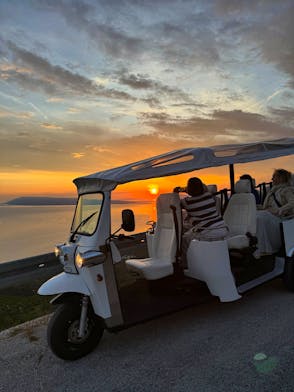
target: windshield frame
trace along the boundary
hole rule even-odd
[[[91,237],[95,233],[99,224],[100,218],[104,203],[105,197],[105,196],[104,192],[98,191],[95,192],[87,192],[80,194],[76,203],[75,209],[70,230],[70,233],[73,234],[78,226],[77,224],[75,228],[73,227],[77,213],[78,206],[81,198],[85,196],[86,195],[94,195],[94,194],[98,195],[102,195],[101,205],[100,207],[99,214],[97,214],[97,219],[95,227],[91,233],[83,231],[83,225],[77,230],[75,234]],[[79,224],[82,220],[80,220]],[[89,217],[91,214],[90,212]],[[83,218],[86,219],[87,217]]]

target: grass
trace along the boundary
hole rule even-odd
[[[31,274],[30,276],[19,280],[15,279],[15,283],[0,289],[0,331],[4,330],[50,313],[53,309],[50,303],[51,297],[47,296],[41,296],[36,293],[41,284],[45,281],[44,276]]]
[[[38,294],[24,295],[3,295],[0,290],[0,331],[7,329],[13,326],[18,325],[25,322],[49,313],[52,311],[52,306],[49,302],[49,297],[43,297],[36,295]]]

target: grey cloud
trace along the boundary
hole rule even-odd
[[[292,0],[283,0],[283,3],[275,0],[257,0],[253,1],[239,0],[218,0],[213,3],[213,8],[217,15],[221,16],[225,16],[229,15],[231,18],[232,14],[239,17],[240,14],[255,15],[259,13],[264,13],[266,10],[271,9],[275,11],[279,11],[283,6]]]
[[[294,26],[293,22],[294,8],[294,4],[292,1],[292,6],[284,14],[274,17],[270,25],[267,29],[267,33],[264,38],[259,30],[260,35],[257,34],[259,40],[263,51],[263,55],[266,60],[276,63],[279,67],[282,70],[294,78],[294,43],[293,39],[294,35]]]
[[[210,28],[211,20],[204,14],[193,14],[193,2],[188,2],[179,10],[179,3],[162,1],[147,5],[142,2],[131,1],[119,2],[111,2],[107,4],[100,2],[97,6],[103,22],[95,20],[92,16],[92,6],[81,1],[73,1],[65,2],[48,0],[41,2],[42,6],[52,10],[63,16],[67,23],[89,36],[94,46],[105,54],[117,60],[121,59],[128,63],[140,60],[149,53],[152,57],[175,66],[205,65],[210,67],[219,62],[220,58],[218,47],[218,38],[213,28]],[[175,9],[174,22],[150,24],[143,19],[140,13],[141,6],[150,13],[150,6],[155,12],[162,13],[167,4]],[[189,15],[181,13],[185,9],[189,11]],[[113,24],[119,14],[118,24]],[[136,29],[136,33],[132,32],[132,24]],[[138,12],[133,11],[135,6]]]
[[[74,26],[80,30],[88,34],[94,45],[107,54],[117,58],[126,58],[140,55],[145,45],[145,41],[143,38],[133,37],[120,29],[110,25],[111,17],[104,15],[108,23],[100,23],[92,18],[92,13],[94,6],[82,1],[71,1],[67,2],[57,1],[51,1],[42,1],[41,5],[46,7],[61,14],[70,26]],[[97,4],[97,9],[99,6],[99,11],[103,13],[103,10],[101,4]]]
[[[35,91],[35,92],[39,91],[44,92],[48,95],[52,95],[59,94],[60,92],[59,86],[49,81],[45,81],[36,77],[36,76],[26,74],[26,73],[17,72],[13,70],[8,70],[10,71],[5,71],[5,79],[12,82],[16,83],[20,86],[26,90],[31,91]]]
[[[152,32],[157,38],[157,43],[152,50],[159,52],[161,60],[180,67],[185,66],[203,66],[210,67],[214,66],[219,62],[221,58],[219,50],[219,44],[217,40],[217,36],[214,31],[210,27],[210,22],[204,15],[202,20],[198,15],[192,15],[187,17],[184,24],[180,27],[169,23],[165,23],[152,26]]]
[[[87,24],[85,28],[89,34],[92,39],[108,54],[116,58],[128,58],[128,56],[138,56],[142,53],[145,43],[143,39],[131,37],[124,33],[113,28],[113,27],[105,25],[99,25],[93,22],[87,26]]]
[[[127,74],[124,72],[119,76],[118,81],[119,83],[123,84],[135,89],[151,89],[155,87],[156,87],[156,83],[152,81],[152,80],[145,76],[140,74],[135,75],[133,74]]]
[[[280,8],[278,10],[274,9],[263,16],[257,24],[250,22],[246,30],[244,28],[244,37],[245,42],[249,43],[255,47],[257,51],[266,63],[274,64],[279,69],[283,72],[289,75],[292,79],[289,84],[293,87],[294,71],[294,40],[293,42],[294,30],[293,18],[294,10],[294,5],[293,1],[286,1],[280,4]]]
[[[258,0],[253,2],[233,0],[220,0],[213,2],[202,2],[202,12],[196,12],[195,2],[189,1],[182,2],[165,0],[148,2],[132,0],[124,1],[102,1],[90,3],[82,1],[76,1],[38,0],[36,6],[56,13],[64,18],[69,25],[90,37],[92,44],[107,56],[111,56],[115,60],[122,60],[133,64],[149,54],[154,60],[163,62],[172,67],[212,67],[222,61],[232,62],[240,42],[249,49],[255,47],[255,52],[267,62],[274,64],[289,75],[293,75],[293,44],[294,26],[292,22],[293,6],[293,0],[283,0],[283,2]],[[150,17],[152,10],[162,16],[168,3],[169,10],[174,9],[174,14],[170,12],[168,17],[154,18],[155,22],[152,24],[149,19],[143,19],[141,9]],[[100,21],[93,18],[99,10]],[[249,57],[245,55],[245,61]]]
[[[253,2],[244,1],[236,0],[219,0],[214,3],[214,8],[217,14],[222,15],[226,15],[229,13],[237,13],[247,11],[254,11],[257,7],[260,2],[260,1],[256,0]]]
[[[172,87],[164,84],[158,81],[152,80],[148,75],[136,74],[130,74],[123,70],[117,73],[119,83],[127,86],[137,90],[152,90],[156,96],[156,97],[143,98],[143,101],[147,103],[150,102],[150,107],[155,107],[159,105],[160,101],[158,97],[162,96],[161,97],[173,99],[177,101],[182,101],[186,103],[192,103],[192,101],[188,94],[185,93],[180,89],[176,87]]]
[[[35,74],[45,78],[49,78],[50,81],[60,84],[62,83],[63,87],[67,88],[71,91],[76,90],[85,94],[89,94],[94,90],[94,86],[92,82],[88,79],[80,75],[71,72],[59,66],[55,66],[51,64],[43,58],[33,53],[26,50],[22,49],[11,43],[8,44],[13,54],[14,59],[16,63],[20,63],[29,67],[33,70]]]
[[[72,94],[111,98],[111,99],[134,100],[134,97],[127,93],[113,89],[108,89],[103,86],[97,85],[87,78],[79,74],[71,72],[58,65],[53,65],[48,61],[42,57],[26,50],[20,48],[10,42],[8,43],[8,47],[16,64],[24,66],[28,68],[30,72],[23,72],[20,70],[9,70],[5,71],[5,79],[19,83],[24,88],[35,90],[43,90],[45,93],[50,95],[60,93],[61,95],[68,94]]]
[[[215,8],[216,12],[220,13],[224,21],[223,25],[219,29],[220,34],[225,33],[229,33],[237,41],[251,49],[251,53],[255,52],[257,58],[262,58],[263,62],[273,65],[283,72],[291,76],[291,80],[289,84],[293,89],[294,69],[294,43],[293,39],[294,33],[293,15],[294,11],[294,4],[292,0],[285,0],[281,3],[274,0],[249,2],[233,0],[221,0],[215,3]],[[232,14],[235,19],[232,22]]]
[[[177,138],[181,139],[186,138],[194,139],[196,136],[203,137],[203,136],[212,138],[218,136],[237,135],[241,140],[256,139],[256,140],[274,138],[284,136],[292,136],[294,131],[293,127],[285,125],[280,121],[276,121],[256,113],[247,113],[240,110],[232,111],[214,111],[210,118],[194,117],[187,119],[175,118],[163,113],[143,113],[141,116],[142,121],[149,125],[158,133],[167,137]]]
[[[196,109],[201,108],[206,108],[207,110],[207,105],[198,103],[191,102],[189,103],[181,103],[173,104],[170,106],[179,107],[183,107],[198,108]]]
[[[144,98],[141,100],[144,102],[152,108],[158,108],[156,109],[162,108],[162,104],[160,100],[156,97],[152,96],[148,96],[150,97]]]
[[[278,119],[284,123],[288,123],[289,124],[294,123],[294,109],[290,107],[285,107],[281,108],[271,108],[270,110],[271,114],[278,118]]]

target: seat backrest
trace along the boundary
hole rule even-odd
[[[175,261],[175,259],[177,248],[177,238],[181,238],[182,220],[179,193],[166,193],[158,196],[156,204],[157,210],[157,221],[154,234],[154,238],[152,242],[152,253],[151,258],[170,259],[171,263]],[[174,213],[176,215],[178,233],[177,237]],[[172,205],[176,209],[173,213]]]
[[[251,192],[251,188],[250,181],[244,179],[236,182],[235,187],[235,192],[230,198],[226,209],[224,215],[224,219],[229,228],[231,236],[243,234],[244,235],[248,232],[255,236],[256,232],[256,203],[254,195]]]
[[[206,186],[208,187],[207,188],[208,192],[212,193],[213,194],[217,192],[217,185],[215,184],[210,184]]]

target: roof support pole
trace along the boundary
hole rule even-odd
[[[229,165],[230,179],[230,184],[231,194],[235,193],[234,192],[234,186],[235,182],[234,175],[234,165],[232,164]]]

